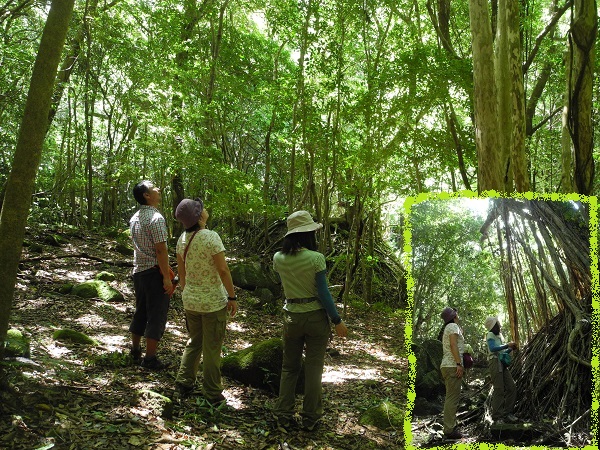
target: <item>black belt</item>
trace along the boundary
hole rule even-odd
[[[310,303],[316,301],[320,300],[319,299],[318,297],[311,297],[309,298],[304,298],[286,299],[285,301],[286,303],[301,304]]]

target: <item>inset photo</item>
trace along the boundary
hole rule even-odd
[[[526,194],[515,198],[445,196],[419,196],[405,206],[410,238],[409,308],[412,312],[412,328],[407,327],[407,343],[413,356],[405,429],[406,448],[430,448],[449,445],[486,443],[512,446],[585,447],[595,441],[597,393],[598,366],[592,364],[597,338],[598,268],[596,198],[579,196],[546,197]]]

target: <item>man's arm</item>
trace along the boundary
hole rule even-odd
[[[172,283],[170,273],[169,259],[167,246],[166,242],[160,242],[155,244],[155,249],[159,267],[163,278],[163,286],[165,291],[168,295],[172,295],[175,287]]]

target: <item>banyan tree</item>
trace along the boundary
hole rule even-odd
[[[554,439],[563,441],[569,445],[577,444],[584,435],[589,436],[592,399],[592,374],[591,367],[593,339],[592,324],[592,295],[589,215],[590,205],[584,202],[505,199],[493,199],[486,222],[481,229],[483,238],[494,242],[494,250],[499,252],[503,287],[506,300],[512,339],[523,347],[517,354],[512,371],[519,392],[516,410],[519,415],[539,421],[543,419],[552,424]]]

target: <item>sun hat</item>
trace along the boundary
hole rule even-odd
[[[484,325],[487,331],[490,331],[498,322],[498,318],[496,317],[487,317],[484,323]]]
[[[287,228],[288,230],[285,236],[294,233],[313,231],[317,230],[323,227],[323,225],[319,223],[314,222],[310,214],[306,211],[301,210],[293,213],[287,218]]]
[[[175,212],[175,216],[178,221],[182,223],[183,227],[186,229],[190,228],[197,224],[199,220],[203,210],[203,202],[199,197],[194,200],[190,199],[185,199],[180,202],[177,207]]]
[[[445,307],[440,316],[444,321],[444,323],[448,323],[452,321],[457,315],[457,310],[453,308],[449,307]]]

